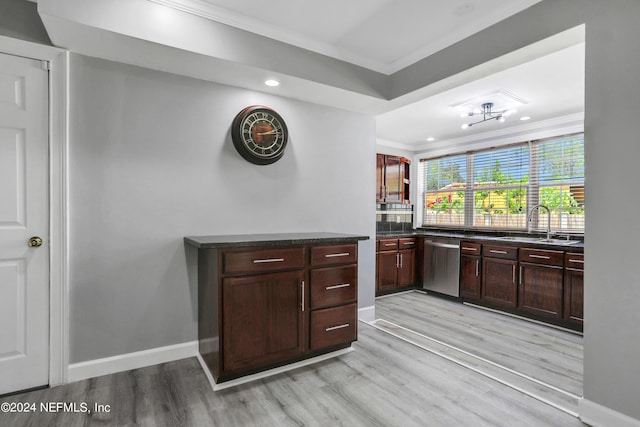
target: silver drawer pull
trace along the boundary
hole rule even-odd
[[[351,326],[349,325],[351,324],[348,323],[344,324],[327,328],[324,330],[327,332],[339,329],[345,328]]]
[[[580,263],[584,264],[584,260],[572,259],[567,260],[570,262]]]
[[[350,285],[349,283],[345,283],[343,284],[335,285],[326,287],[325,289],[327,290],[331,290],[341,288],[349,287]]]
[[[283,262],[284,260],[284,258],[274,258],[270,259],[259,259],[253,260],[253,263],[259,264],[260,263],[266,263]]]
[[[547,260],[551,258],[548,256],[544,256],[540,255],[530,254],[529,256],[530,258],[547,259]]]
[[[490,253],[505,254],[509,253],[507,251],[495,250],[490,250]]]
[[[348,252],[344,253],[340,253],[328,254],[325,255],[326,258],[341,257],[348,256],[351,254]]]
[[[477,251],[477,248],[466,247],[462,247],[463,250]]]
[[[395,246],[396,244],[397,243],[393,243],[389,244],[385,244],[385,246]]]
[[[403,242],[404,245],[413,245],[416,243],[414,242]]]

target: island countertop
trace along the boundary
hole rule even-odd
[[[281,246],[300,245],[320,243],[344,243],[362,240],[368,240],[369,236],[349,234],[325,232],[309,232],[307,233],[283,233],[261,234],[219,235],[195,236],[188,236],[183,239],[185,243],[201,249],[214,248],[242,247],[249,246]]]

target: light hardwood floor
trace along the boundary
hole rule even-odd
[[[62,386],[1,398],[0,402],[66,402],[110,405],[110,411],[103,413],[46,413],[39,411],[23,414],[0,413],[0,427],[37,426],[331,426],[533,426],[583,426],[578,419],[537,400],[368,325],[360,322],[358,342],[353,345],[355,351],[340,357],[218,392],[212,390],[196,359],[192,358],[78,382]],[[391,305],[392,299],[379,300],[379,305]]]
[[[383,298],[376,300],[376,317],[396,324],[436,339],[542,381],[578,396],[582,396],[583,388],[583,338],[579,334],[466,305],[441,298],[431,296],[419,291],[414,291]]]

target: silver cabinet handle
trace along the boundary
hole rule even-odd
[[[490,250],[490,253],[502,254],[506,254],[508,253],[507,251],[495,250]]]
[[[346,253],[342,253],[326,254],[325,256],[326,258],[341,257],[348,256],[351,254],[348,252],[344,252]]]
[[[349,287],[350,285],[349,283],[345,283],[343,284],[335,285],[326,287],[325,289],[328,290],[330,290],[342,288]]]
[[[514,263],[512,270],[512,280],[515,285],[516,282],[516,266]]]
[[[462,247],[463,250],[476,251],[477,251],[477,248],[467,247]]]
[[[389,244],[385,244],[385,246],[394,246],[397,244],[395,243],[391,243]]]
[[[479,259],[477,259],[476,262],[476,277],[480,276],[479,275]]]
[[[346,324],[343,324],[327,328],[324,330],[327,332],[339,329],[345,328],[350,326],[350,324],[348,323],[344,323]]]
[[[399,255],[401,254],[397,253],[396,254],[396,268],[399,268],[400,264]]]
[[[572,259],[567,260],[570,262],[580,263],[584,264],[584,260]]]
[[[404,245],[413,245],[416,243],[414,242],[403,242]]]
[[[305,283],[306,282],[302,281],[301,286],[301,311],[304,312],[305,310],[305,306],[304,302],[305,298],[304,299],[305,293]]]
[[[523,268],[521,265],[519,268],[519,284],[522,285],[522,274]]]
[[[531,258],[544,259],[550,259],[550,256],[546,256],[531,254],[529,254],[530,259]]]
[[[259,259],[253,260],[253,263],[259,264],[260,263],[266,263],[283,262],[284,260],[284,258],[274,258],[270,259]]]
[[[400,255],[400,268],[404,267],[403,266],[403,255],[402,253],[398,254]]]

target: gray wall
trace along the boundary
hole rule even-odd
[[[72,363],[196,340],[197,311],[195,282],[189,278],[182,236],[188,235],[312,231],[331,231],[369,235],[373,239],[360,243],[360,307],[373,306],[375,271],[375,205],[372,198],[375,184],[375,129],[373,117],[263,94],[73,54],[71,58],[70,169],[70,359]],[[290,141],[283,159],[270,166],[251,165],[239,156],[230,142],[230,122],[243,107],[254,104],[268,105],[279,111],[289,125]]]
[[[21,0],[3,0],[0,3],[0,35],[47,45],[52,45],[39,16],[37,12],[37,4],[29,1]]]

